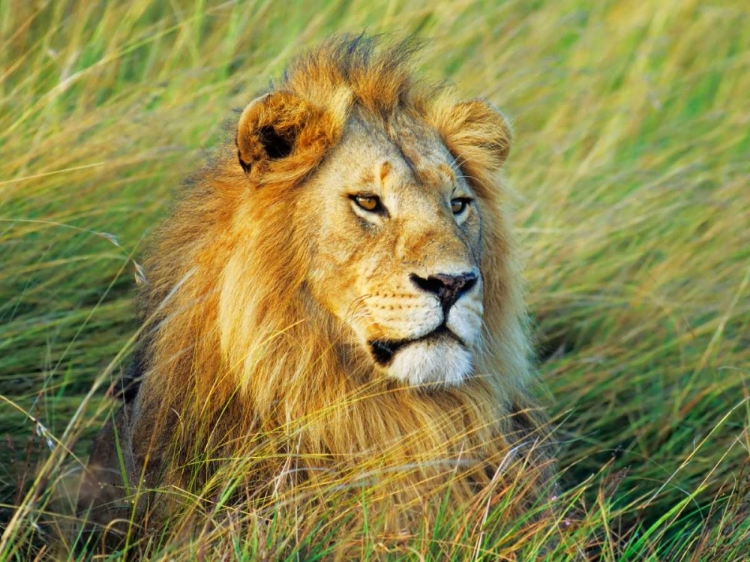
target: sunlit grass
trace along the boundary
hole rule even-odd
[[[1,559],[26,560],[52,552],[46,542],[64,522],[61,495],[69,471],[86,458],[89,439],[116,405],[104,392],[126,361],[136,329],[132,303],[142,242],[169,206],[182,181],[227,134],[226,123],[300,50],[335,32],[368,30],[429,39],[419,64],[421,72],[437,80],[448,78],[468,95],[486,96],[513,118],[516,141],[507,165],[517,224],[526,256],[529,299],[544,360],[539,366],[561,442],[562,489],[555,500],[557,522],[542,529],[529,522],[502,522],[504,495],[478,528],[466,514],[445,511],[399,538],[378,536],[380,514],[367,512],[367,526],[354,533],[346,519],[359,516],[373,498],[332,491],[323,501],[306,503],[305,496],[244,512],[218,496],[212,511],[196,500],[193,515],[147,543],[130,544],[155,559],[214,559],[217,552],[239,559],[328,558],[338,553],[365,559],[396,557],[513,559],[600,557],[606,560],[738,560],[750,550],[749,458],[750,306],[750,13],[741,2],[505,2],[304,2],[113,2],[0,0],[0,497]],[[179,528],[199,529],[188,541]],[[229,493],[233,476],[218,485]]]

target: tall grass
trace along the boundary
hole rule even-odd
[[[226,134],[225,123],[296,53],[335,32],[363,30],[428,38],[420,64],[423,75],[455,82],[466,95],[486,96],[513,117],[516,141],[506,170],[514,192],[516,222],[526,254],[529,299],[543,360],[539,368],[562,446],[559,528],[553,541],[519,524],[488,533],[498,508],[483,528],[467,528],[461,515],[448,513],[402,537],[340,536],[346,522],[334,503],[303,522],[282,506],[261,515],[227,511],[220,526],[204,513],[202,531],[189,539],[172,532],[141,546],[153,558],[204,557],[317,559],[343,552],[365,558],[507,558],[638,560],[738,560],[750,553],[750,398],[750,95],[750,12],[742,2],[582,1],[426,1],[234,2],[133,0],[118,2],[0,0],[0,481],[0,560],[24,560],[54,555],[48,541],[61,517],[52,517],[68,472],[85,460],[89,439],[116,405],[104,393],[127,358],[136,329],[131,306],[141,242],[164,213],[183,179]],[[66,545],[58,545],[54,556],[66,556]]]

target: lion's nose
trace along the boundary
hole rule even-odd
[[[461,296],[469,291],[477,283],[478,275],[473,272],[469,272],[456,275],[452,275],[439,273],[426,278],[413,274],[410,277],[411,281],[419,288],[425,291],[436,295],[440,301],[445,314]]]

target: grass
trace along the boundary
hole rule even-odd
[[[516,222],[526,254],[528,295],[543,360],[539,368],[557,427],[564,487],[558,498],[559,529],[553,542],[519,525],[492,526],[503,508],[494,509],[482,528],[468,527],[461,515],[447,512],[407,536],[386,539],[367,529],[361,536],[341,536],[347,512],[333,504],[303,522],[282,506],[259,514],[228,511],[218,527],[209,513],[195,538],[157,537],[145,548],[152,560],[225,554],[229,559],[320,559],[335,555],[334,544],[349,541],[359,558],[430,558],[658,560],[738,560],[750,553],[750,185],[750,12],[742,2],[580,1],[425,1],[235,2],[133,0],[118,2],[0,0],[0,503],[0,560],[87,556],[47,544],[66,474],[86,457],[89,440],[115,406],[103,393],[122,367],[136,331],[131,304],[141,243],[168,208],[182,181],[225,136],[225,123],[298,51],[335,32],[367,30],[430,39],[420,62],[422,74],[456,83],[468,95],[486,96],[512,116],[517,138],[506,170],[513,187]]]

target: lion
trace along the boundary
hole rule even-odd
[[[511,147],[511,130],[505,116],[486,100],[459,101],[451,88],[418,80],[412,70],[413,44],[383,45],[371,38],[335,38],[293,61],[276,84],[250,102],[239,117],[235,136],[192,181],[154,238],[145,267],[148,282],[138,296],[144,328],[131,376],[123,382],[123,407],[96,438],[90,461],[87,500],[91,519],[106,525],[117,519],[132,519],[134,492],[168,485],[183,490],[205,490],[227,464],[245,462],[242,498],[260,502],[279,491],[280,483],[310,489],[367,475],[368,486],[384,490],[379,497],[400,525],[409,524],[409,506],[422,505],[426,496],[447,486],[456,505],[521,474],[532,482],[525,488],[540,491],[553,473],[545,419],[528,389],[533,372],[518,254],[507,215],[507,189],[498,175]],[[138,520],[159,520],[175,508],[161,493],[147,493]]]

